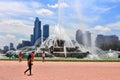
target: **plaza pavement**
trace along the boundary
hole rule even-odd
[[[37,62],[35,61],[33,65],[32,76],[24,75],[24,72],[27,68],[26,61],[21,62],[15,61],[0,61],[0,80],[120,80],[120,63],[118,62],[43,62]]]

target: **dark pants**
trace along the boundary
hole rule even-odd
[[[28,66],[29,68],[23,73],[25,73],[29,70],[31,76],[31,74],[32,64],[28,64],[30,65]]]
[[[44,62],[45,61],[45,57],[42,57],[42,61]]]

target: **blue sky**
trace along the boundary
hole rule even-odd
[[[120,37],[120,0],[58,0],[60,1],[56,0],[0,0],[0,44],[0,48],[1,48],[6,45],[9,45],[10,42],[12,42],[16,45],[23,40],[30,40],[30,34],[32,34],[33,30],[35,17],[40,17],[38,18],[42,21],[42,25],[47,24],[51,25],[50,26],[50,34],[54,33],[53,32],[54,26],[60,23],[60,25],[64,28],[65,28],[67,34],[71,34],[72,39],[75,35],[75,31],[78,29],[84,30],[84,31],[88,30],[97,35],[98,34],[112,35],[116,35]],[[58,7],[58,3],[59,1],[59,5]],[[59,12],[59,16],[58,14]]]

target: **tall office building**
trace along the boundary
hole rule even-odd
[[[98,47],[102,44],[106,43],[107,44],[114,43],[118,43],[119,42],[119,38],[115,35],[106,36],[102,35],[97,35],[96,42],[96,44]]]
[[[31,38],[31,46],[35,45],[34,44],[34,35],[32,33]]]
[[[33,40],[34,44],[37,40],[37,39],[41,38],[41,20],[40,22],[37,16],[36,19],[34,23],[34,35],[33,33],[34,40],[33,38],[34,42]]]
[[[86,46],[90,47],[91,45],[91,33],[88,31],[84,32],[84,34],[81,30],[77,30],[76,33],[76,40],[78,43],[83,45]]]
[[[23,40],[22,43],[22,47],[30,46],[30,44],[31,46],[30,41]]]
[[[15,50],[14,45],[13,43],[10,43],[10,50]]]
[[[85,46],[89,46],[90,48],[91,44],[91,33],[88,31],[86,31],[83,36],[84,36],[84,40],[83,38],[84,41],[83,42]]]
[[[105,42],[106,43],[118,43],[119,39],[116,35],[111,35],[109,36],[104,36]]]
[[[77,30],[76,33],[76,40],[79,44],[83,44],[83,34],[81,30]]]
[[[9,47],[8,46],[4,46],[4,50],[5,52],[9,51]]]
[[[44,25],[43,26],[43,41],[45,41],[49,36],[49,26],[50,25],[46,24]]]
[[[17,45],[17,49],[23,48],[22,47],[22,43],[20,43]]]
[[[97,35],[96,39],[95,43],[96,41],[96,46],[99,47],[101,43],[102,45],[104,42],[104,36],[102,35]]]

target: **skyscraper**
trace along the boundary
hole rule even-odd
[[[41,38],[41,20],[40,22],[37,16],[36,19],[34,23],[34,33],[32,37],[34,37],[33,42],[34,44],[38,38]]]
[[[83,44],[83,34],[81,30],[77,30],[76,33],[76,40],[79,44]]]
[[[91,45],[91,33],[89,31],[85,31],[84,33],[80,30],[78,29],[76,32],[76,40],[78,43],[83,45],[86,46],[90,47]]]
[[[84,41],[83,41],[85,46],[86,46],[90,47],[91,45],[91,33],[88,31],[87,30],[84,34]]]
[[[13,43],[10,43],[10,50],[15,50],[14,45]]]
[[[35,39],[34,41],[34,35],[31,35],[31,46],[35,45],[34,44]]]
[[[97,35],[96,42],[96,44],[99,48],[101,44],[105,44],[105,43],[109,44],[114,43],[118,43],[119,42],[119,38],[115,35],[108,35],[110,36],[102,35]]]
[[[43,26],[43,41],[45,41],[49,36],[49,26],[50,25],[46,24],[44,25]]]
[[[5,52],[9,51],[9,47],[8,46],[4,46],[4,50]]]
[[[17,45],[17,49],[23,48],[22,47],[22,43],[20,43]]]
[[[30,43],[30,41],[23,40],[22,43],[22,47],[28,46],[32,45]]]

